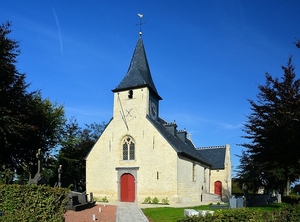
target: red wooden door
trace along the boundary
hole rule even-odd
[[[126,173],[121,176],[121,202],[134,202],[135,200],[135,187],[134,178],[132,174]]]
[[[220,181],[216,181],[214,184],[214,193],[222,196],[222,183]]]

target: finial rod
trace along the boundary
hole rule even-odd
[[[140,16],[140,23],[135,25],[139,25],[140,27],[139,35],[142,36],[142,25],[146,23],[144,23],[142,22],[143,14],[139,13],[138,14],[139,18]]]

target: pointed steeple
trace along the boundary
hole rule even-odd
[[[147,86],[150,90],[157,98],[157,99],[161,100],[161,98],[158,93],[154,84],[151,74],[147,59],[143,42],[142,37],[140,37],[137,43],[133,54],[132,59],[127,72],[125,76],[118,86],[113,90],[111,91],[116,92],[123,91],[129,89],[138,88]]]

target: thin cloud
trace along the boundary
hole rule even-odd
[[[243,126],[243,124],[239,124],[235,125],[226,123],[222,123],[221,125],[223,129],[233,130],[236,129],[241,129]]]
[[[100,110],[93,108],[89,107],[83,108],[69,107],[65,107],[66,112],[69,113],[69,116],[78,116],[76,115],[89,116],[96,117],[109,118],[107,119],[111,118],[111,112],[110,114],[109,110]]]
[[[220,131],[229,130],[243,129],[243,123],[232,124],[232,123],[225,122],[221,122],[214,119],[208,118],[202,118],[197,115],[189,114],[191,115],[180,113],[166,113],[168,114],[164,114],[164,116],[170,116],[164,120],[168,121],[172,121],[174,119],[177,123],[179,128],[185,128],[189,131],[189,128],[196,128],[200,129],[210,127]]]
[[[56,22],[58,29],[59,38],[60,42],[60,46],[62,55],[63,55],[63,43],[61,33],[61,31],[58,18],[55,11],[53,7],[52,8],[53,12]]]

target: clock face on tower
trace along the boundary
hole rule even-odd
[[[154,101],[150,100],[150,115],[152,119],[156,120],[157,118],[158,113],[157,106],[157,105]]]

